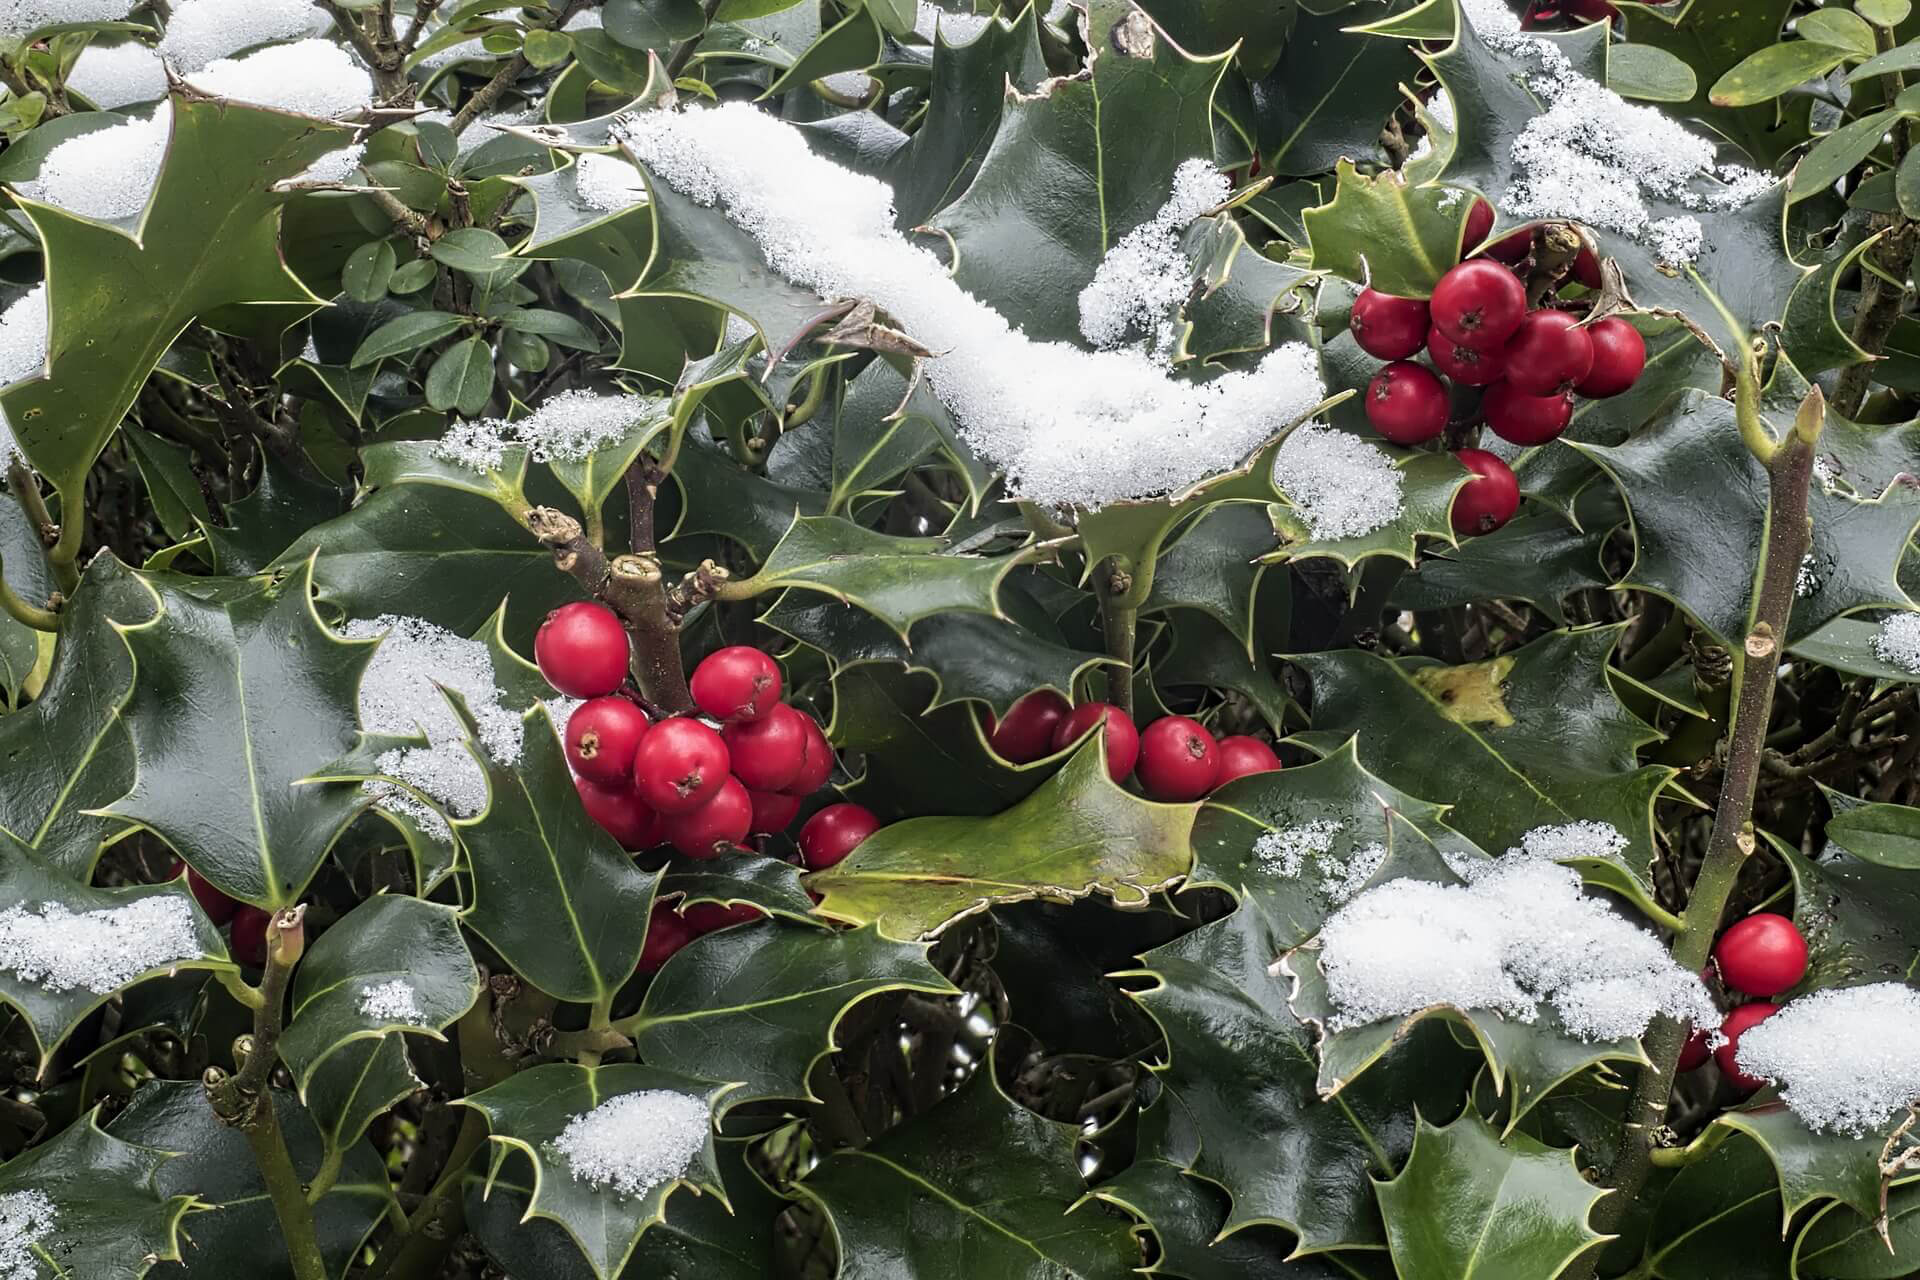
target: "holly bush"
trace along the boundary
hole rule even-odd
[[[1918,17],[1905,0],[1534,0],[1033,0],[0,0],[0,462],[0,1276],[31,1278],[1098,1278],[1858,1280],[1920,1275],[1920,771],[1920,481]]]

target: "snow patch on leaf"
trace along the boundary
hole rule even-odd
[[[161,51],[182,74],[190,75],[235,52],[279,41],[326,34],[332,23],[326,12],[309,0],[180,0],[173,9],[160,44]]]
[[[1388,456],[1360,437],[1331,427],[1311,423],[1294,431],[1280,447],[1274,465],[1274,483],[1283,491],[1316,541],[1334,541],[1365,536],[1394,521],[1402,512],[1403,478]]]
[[[162,102],[147,119],[135,119],[67,139],[48,153],[36,177],[20,185],[25,195],[83,217],[108,220],[136,217],[149,200],[163,163],[172,127],[171,105]]]
[[[1843,989],[1825,989],[1796,1000],[1740,1035],[1735,1059],[1743,1072],[1780,1083],[1782,1099],[1810,1128],[1861,1137],[1881,1130],[1910,1103],[1920,1099],[1920,990],[1890,982]]]
[[[157,894],[121,906],[77,913],[57,902],[43,902],[36,911],[20,904],[0,913],[0,969],[54,994],[83,988],[99,995],[112,994],[148,972],[200,956],[191,908],[182,896]]]
[[[576,388],[548,398],[535,413],[515,420],[489,419],[458,423],[433,447],[434,457],[480,472],[499,468],[508,447],[524,444],[536,461],[582,461],[619,439],[630,428],[659,412],[659,400],[647,396],[599,393]]]
[[[367,106],[373,97],[372,78],[346,50],[322,38],[262,48],[238,58],[219,58],[188,79],[193,86],[204,93],[269,108],[329,119]]]
[[[0,1195],[0,1280],[36,1280],[42,1273],[34,1253],[35,1246],[53,1232],[57,1219],[57,1208],[43,1192],[36,1190],[22,1190]]]
[[[571,1120],[550,1146],[576,1180],[626,1196],[638,1196],[685,1173],[690,1162],[704,1148],[711,1126],[711,1109],[703,1099],[667,1090],[643,1090],[616,1097]]]
[[[166,96],[167,84],[163,64],[152,49],[137,42],[130,41],[117,45],[89,44],[82,52],[66,80],[66,86],[104,110],[113,110],[130,104],[154,101]]]
[[[0,36],[17,39],[43,27],[59,24],[112,21],[125,17],[130,7],[130,0],[0,0]]]
[[[1895,614],[1883,620],[1871,643],[1874,654],[1882,661],[1920,676],[1920,613],[1904,612]]]
[[[411,983],[403,979],[392,979],[381,983],[362,987],[360,991],[359,1012],[364,1016],[383,1022],[405,1023],[419,1025],[425,1023],[425,1015],[419,1005],[417,992]]]
[[[579,156],[575,166],[575,189],[582,201],[592,208],[608,212],[616,212],[645,202],[646,192],[643,180],[637,168],[622,156],[588,152]]]
[[[1225,200],[1231,191],[1229,180],[1206,159],[1196,158],[1183,162],[1175,172],[1172,195],[1152,219],[1126,234],[1109,250],[1078,299],[1080,332],[1097,348],[1116,348],[1134,334],[1148,334],[1152,358],[1163,364],[1170,362],[1175,336],[1173,318],[1193,288],[1193,272],[1179,245],[1179,233],[1190,223]]]

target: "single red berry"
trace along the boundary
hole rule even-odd
[[[874,814],[859,804],[839,803],[822,808],[801,827],[797,842],[804,864],[811,870],[821,870],[841,862],[861,843],[882,826]]]
[[[1436,369],[1456,382],[1468,386],[1486,386],[1500,379],[1505,371],[1504,349],[1484,350],[1455,343],[1434,327],[1427,334],[1427,350]]]
[[[176,856],[172,861],[169,879],[177,878],[184,869],[190,891],[212,924],[217,927],[228,923],[241,905],[208,881]]]
[[[1454,342],[1485,348],[1497,347],[1512,334],[1526,314],[1526,291],[1512,271],[1494,261],[1475,258],[1451,268],[1436,286],[1429,306],[1433,324]]]
[[[706,803],[695,809],[662,816],[660,825],[663,836],[682,855],[703,860],[717,856],[746,838],[752,823],[752,801],[737,778],[726,774],[721,784]]]
[[[1110,775],[1116,783],[1124,780],[1134,769],[1139,753],[1139,732],[1133,721],[1116,707],[1102,702],[1087,702],[1079,705],[1057,726],[1053,744],[1054,750],[1058,751],[1078,742],[1104,720],[1106,727],[1105,754]]]
[[[1678,1062],[1678,1071],[1683,1072],[1692,1071],[1703,1065],[1712,1054],[1708,1044],[1710,1031],[1703,1028],[1695,1028],[1691,1032],[1681,1051]]]
[[[567,723],[565,739],[568,760],[576,773],[604,786],[623,788],[629,786],[636,750],[651,725],[642,709],[626,699],[616,696],[604,696],[586,701],[573,712]]]
[[[573,602],[552,611],[537,632],[534,645],[537,665],[547,681],[562,693],[575,698],[593,698],[615,692],[627,675],[630,658],[630,645],[626,630],[616,614],[604,606],[593,602]]]
[[[752,821],[749,834],[771,834],[783,831],[791,824],[802,803],[802,797],[783,793],[748,790],[752,808]]]
[[[1511,443],[1529,446],[1544,444],[1558,437],[1570,423],[1572,411],[1571,397],[1565,392],[1541,396],[1530,395],[1520,391],[1507,380],[1489,386],[1482,399],[1482,412],[1489,427],[1501,438]]]
[[[1022,697],[1011,706],[1005,718],[996,722],[990,711],[985,725],[989,746],[1000,757],[1016,764],[1029,763],[1051,754],[1054,734],[1059,724],[1071,712],[1071,706],[1062,695],[1051,689],[1038,689]]]
[[[729,776],[731,762],[727,746],[719,734],[693,718],[681,716],[662,721],[644,736],[634,757],[633,775],[638,797],[659,814],[678,814],[698,809],[711,799]]]
[[[1621,316],[1608,316],[1586,327],[1595,355],[1590,371],[1574,388],[1578,394],[1591,398],[1604,398],[1619,394],[1631,388],[1638,380],[1645,366],[1646,352],[1644,340],[1638,331]]]
[[[1567,390],[1589,374],[1594,358],[1593,343],[1587,331],[1579,327],[1577,318],[1565,312],[1543,308],[1528,313],[1505,346],[1506,381],[1516,390],[1530,396],[1545,396]]]
[[[671,956],[693,940],[696,935],[695,930],[666,904],[656,902],[649,915],[642,950],[634,972],[638,974],[652,974],[657,972]]]
[[[1507,523],[1517,511],[1520,499],[1517,479],[1509,466],[1496,455],[1484,450],[1462,448],[1452,455],[1474,475],[1457,493],[1451,511],[1453,529],[1461,535],[1472,536],[1491,532]]]
[[[1712,953],[1725,983],[1732,989],[1751,996],[1774,996],[1786,991],[1803,979],[1808,966],[1808,947],[1802,934],[1789,918],[1775,913],[1754,913],[1731,925],[1716,942]]]
[[[765,913],[758,908],[745,903],[729,905],[708,902],[686,907],[680,916],[696,935],[702,935],[735,925],[753,922],[765,918]]]
[[[1750,1092],[1762,1088],[1769,1081],[1748,1075],[1740,1069],[1737,1063],[1738,1040],[1746,1030],[1763,1021],[1782,1007],[1762,1000],[1738,1006],[1731,1011],[1721,1025],[1720,1032],[1725,1042],[1714,1050],[1715,1059],[1723,1075],[1737,1088]]]
[[[805,721],[806,745],[804,758],[799,773],[784,789],[787,794],[799,796],[810,795],[824,787],[832,775],[835,759],[833,751],[824,734],[812,717],[801,713]]]
[[[1349,327],[1360,347],[1368,353],[1381,359],[1396,360],[1410,356],[1419,350],[1429,324],[1427,304],[1424,300],[1385,294],[1366,287],[1360,294],[1351,309]]]
[[[656,815],[644,804],[627,784],[606,786],[583,776],[575,779],[576,791],[588,816],[628,851],[639,851],[659,843]]]
[[[696,667],[688,684],[694,701],[701,711],[717,720],[757,720],[779,703],[784,688],[781,673],[776,661],[753,646],[736,645],[719,649],[702,660]]]
[[[1153,722],[1141,733],[1137,771],[1143,789],[1153,799],[1172,802],[1187,802],[1200,798],[1217,785],[1221,763],[1217,744],[1211,733],[1199,722],[1185,716],[1167,716]]]
[[[806,762],[807,750],[806,715],[784,704],[775,704],[766,715],[754,720],[740,720],[728,724],[721,734],[729,753],[731,771],[747,788],[764,791],[777,791],[792,784]]]
[[[1369,383],[1364,402],[1366,416],[1377,431],[1388,440],[1401,445],[1415,445],[1434,438],[1444,431],[1449,413],[1449,400],[1445,386],[1436,374],[1424,366],[1405,361],[1396,361],[1383,367]]]
[[[234,958],[247,967],[260,968],[265,965],[267,956],[267,930],[272,914],[248,904],[240,904],[232,917],[229,929],[230,949]]]
[[[1599,289],[1603,283],[1599,259],[1591,246],[1583,242],[1572,265],[1571,274],[1576,282],[1589,289]]]
[[[1283,764],[1272,748],[1260,739],[1242,734],[1219,739],[1220,769],[1216,787],[1251,774],[1280,770]]]

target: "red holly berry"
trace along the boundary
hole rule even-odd
[[[1590,289],[1599,289],[1603,283],[1599,259],[1592,248],[1583,242],[1572,265],[1571,274],[1576,282]]]
[[[1215,784],[1216,788],[1244,776],[1282,769],[1282,763],[1272,748],[1260,739],[1243,734],[1220,739],[1217,745],[1220,762],[1219,775]]]
[[[1708,1030],[1703,1028],[1694,1028],[1690,1034],[1681,1051],[1678,1062],[1678,1071],[1683,1072],[1692,1071],[1703,1065],[1712,1054],[1708,1046],[1709,1034]]]
[[[1731,925],[1716,942],[1712,953],[1727,986],[1749,996],[1773,996],[1786,991],[1803,979],[1808,966],[1808,947],[1802,934],[1788,917],[1774,913],[1754,913]]]
[[[1461,250],[1462,256],[1477,248],[1492,231],[1495,220],[1495,211],[1484,199],[1476,199],[1469,212],[1463,236]],[[1531,247],[1531,232],[1519,231],[1504,237],[1484,250],[1487,255],[1503,262],[1516,263],[1525,258]]]
[[[1173,802],[1185,802],[1197,799],[1217,785],[1220,769],[1219,751],[1212,734],[1199,722],[1185,716],[1167,716],[1153,722],[1141,733],[1137,771],[1143,789],[1154,799]]]
[[[1419,350],[1429,325],[1428,306],[1424,300],[1386,294],[1367,288],[1362,290],[1351,309],[1349,327],[1359,346],[1370,354],[1381,359],[1396,360],[1410,356]]]
[[[680,916],[695,935],[702,935],[735,925],[753,922],[765,917],[765,913],[758,908],[748,904],[699,903],[685,908]]]
[[[1541,396],[1525,394],[1503,379],[1489,387],[1482,400],[1482,412],[1489,427],[1501,438],[1511,443],[1529,446],[1544,444],[1558,437],[1570,424],[1572,409],[1571,397],[1565,392]]]
[[[771,834],[783,831],[791,824],[802,803],[802,797],[782,793],[750,790],[749,795],[752,806],[752,820],[749,834]]]
[[[683,716],[662,721],[646,734],[634,756],[633,777],[640,800],[662,815],[691,812],[710,800],[730,774],[730,754],[720,735],[699,721]]]
[[[1482,350],[1462,344],[1456,344],[1434,327],[1427,334],[1427,350],[1436,370],[1457,382],[1469,386],[1486,386],[1500,379],[1505,369],[1505,357],[1502,349]]]
[[[1745,1031],[1778,1011],[1781,1006],[1762,1000],[1742,1005],[1730,1012],[1721,1025],[1720,1032],[1725,1042],[1714,1050],[1714,1057],[1723,1075],[1737,1088],[1750,1092],[1761,1088],[1768,1082],[1764,1079],[1750,1076],[1739,1069],[1736,1058],[1739,1038]]]
[[[230,949],[233,957],[246,966],[259,969],[265,965],[267,956],[267,929],[272,917],[270,913],[248,904],[240,904],[233,915],[229,928]]]
[[[985,724],[988,744],[998,756],[1015,764],[1022,764],[1043,758],[1053,751],[1052,740],[1059,723],[1070,713],[1071,707],[1065,697],[1051,689],[1038,689],[1022,697],[1011,706],[1005,718],[996,721],[989,710]]]
[[[537,665],[545,678],[561,693],[578,698],[593,698],[615,692],[627,675],[631,651],[626,631],[616,614],[601,604],[575,601],[551,612],[536,634],[534,646]]]
[[[1407,361],[1396,361],[1383,367],[1369,383],[1364,402],[1366,416],[1377,431],[1388,440],[1403,445],[1415,445],[1435,437],[1445,430],[1449,409],[1446,387],[1430,369]]]
[[[666,904],[655,902],[648,918],[642,952],[636,965],[636,974],[652,974],[657,972],[671,956],[693,940],[697,933]]]
[[[689,682],[689,688],[694,701],[701,711],[717,720],[758,720],[779,703],[784,687],[779,667],[770,656],[753,646],[736,645],[719,649],[702,660],[696,667]]]
[[[1529,312],[1509,339],[1504,350],[1507,382],[1518,392],[1541,397],[1567,390],[1589,374],[1594,358],[1593,342],[1585,329],[1578,327],[1577,317],[1558,310],[1542,309]]]
[[[696,809],[661,816],[661,834],[680,853],[690,858],[705,859],[715,857],[746,838],[752,823],[752,803],[744,786],[734,776],[726,775],[707,802]]]
[[[835,758],[831,747],[819,726],[812,717],[802,714],[805,721],[806,747],[804,759],[799,773],[784,789],[787,794],[801,796],[810,795],[825,785],[831,776]]]
[[[1056,728],[1053,746],[1056,752],[1078,742],[1104,719],[1106,726],[1105,754],[1110,775],[1116,783],[1125,779],[1133,770],[1139,754],[1139,732],[1133,721],[1116,707],[1102,702],[1086,702],[1076,707]]]
[[[1515,274],[1497,262],[1484,259],[1473,259],[1453,267],[1437,283],[1429,306],[1433,324],[1454,342],[1485,348],[1497,347],[1512,334],[1526,314],[1526,292]]]
[[[862,842],[880,828],[880,822],[869,810],[857,804],[839,803],[820,809],[802,827],[796,840],[803,861],[810,870],[822,870],[843,860]]]
[[[217,927],[225,924],[231,920],[241,904],[213,885],[182,860],[176,857],[172,861],[168,879],[178,878],[184,868],[190,891],[210,921]]]
[[[1591,370],[1573,388],[1581,395],[1591,398],[1604,398],[1623,393],[1636,383],[1645,366],[1646,352],[1644,340],[1638,331],[1621,316],[1608,316],[1586,327],[1594,352]]]
[[[765,791],[777,791],[792,784],[806,761],[807,752],[806,715],[784,704],[776,704],[768,714],[757,719],[736,721],[727,725],[721,734],[729,753],[731,772],[748,788]]]
[[[565,738],[567,757],[575,772],[603,786],[624,788],[629,785],[635,753],[650,724],[644,712],[632,702],[617,696],[605,696],[585,701],[568,719]]]
[[[1452,455],[1474,475],[1456,494],[1451,513],[1452,527],[1461,535],[1472,536],[1491,532],[1507,523],[1517,511],[1520,497],[1517,479],[1511,469],[1501,458],[1487,451],[1475,449],[1460,449]]]
[[[576,790],[589,817],[629,852],[649,848],[659,842],[656,816],[634,793],[629,785],[605,786],[583,776],[575,779]]]

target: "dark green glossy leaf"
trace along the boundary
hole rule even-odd
[[[1877,1212],[1880,1192],[1879,1160],[1887,1139],[1879,1133],[1860,1138],[1829,1132],[1813,1132],[1781,1102],[1771,1101],[1724,1113],[1716,1122],[1749,1137],[1771,1164],[1777,1181],[1777,1195],[1769,1194],[1768,1221],[1783,1238],[1793,1217],[1811,1204],[1837,1199],[1863,1213]]]
[[[1253,650],[1253,602],[1265,566],[1257,563],[1260,556],[1274,548],[1278,538],[1264,508],[1251,503],[1223,503],[1202,513],[1159,558],[1150,594],[1142,608],[1147,611],[1189,607],[1209,614]]]
[[[1737,1140],[1724,1143],[1703,1161],[1682,1169],[1660,1194],[1646,1241],[1647,1274],[1672,1280],[1746,1280],[1750,1277],[1786,1275],[1791,1248],[1780,1226],[1775,1172],[1757,1145]]]
[[[1284,176],[1323,173],[1341,160],[1367,161],[1379,155],[1379,136],[1387,119],[1402,102],[1399,86],[1415,76],[1419,64],[1406,43],[1351,31],[1356,16],[1343,6],[1332,12],[1304,12],[1295,16],[1276,65],[1268,75],[1250,68],[1249,96],[1255,144],[1265,170]],[[1244,26],[1254,11],[1276,25],[1286,17],[1285,6],[1236,6]]]
[[[345,494],[268,452],[258,484],[244,499],[227,504],[225,526],[209,525],[202,527],[220,572],[238,577],[260,573],[270,567],[293,543],[316,524],[340,514],[346,507]],[[287,556],[283,567],[295,568],[301,561]]]
[[[709,859],[677,861],[671,864],[658,889],[659,896],[684,895],[682,907],[694,903],[748,904],[798,922],[818,926],[823,923],[812,914],[812,903],[801,881],[798,869],[781,859],[737,850]]]
[[[156,1173],[169,1159],[158,1143],[133,1144],[119,1128],[111,1135],[97,1127],[95,1113],[88,1113],[49,1140],[0,1167],[0,1203],[7,1204],[8,1266],[20,1280],[72,1276],[95,1280],[134,1280],[154,1273],[155,1263],[181,1258],[183,1218],[193,1206],[194,1194],[156,1183]],[[38,1195],[52,1208],[51,1222],[39,1218],[14,1198]]]
[[[335,1163],[343,1163],[375,1119],[423,1086],[411,1069],[404,1036],[355,1040],[323,1059],[306,1085],[304,1103],[321,1137],[324,1152],[322,1172]]]
[[[1881,1236],[1878,1210],[1866,1215],[1837,1204],[1826,1206],[1816,1215],[1793,1246],[1793,1280],[1902,1280],[1910,1274],[1909,1261],[1920,1252],[1920,1184],[1908,1182],[1891,1190],[1886,1209],[1886,1239]]]
[[[464,415],[476,415],[484,408],[493,385],[493,354],[482,338],[471,337],[456,344],[436,358],[429,370],[425,382],[425,396],[430,407],[440,410],[458,409]]]
[[[1522,515],[1492,533],[1465,540],[1458,548],[1422,561],[1395,586],[1389,603],[1399,608],[1442,609],[1489,598],[1520,599],[1533,605],[1556,624],[1568,625],[1561,601],[1572,591],[1610,585],[1599,555],[1612,529],[1606,526],[1584,529],[1573,527],[1557,514]]]
[[[1913,871],[1920,870],[1920,809],[1888,803],[1865,803],[1837,810],[1825,829],[1828,840],[1859,858],[1885,867]]]
[[[1920,681],[1920,674],[1878,658],[1874,645],[1880,630],[1879,624],[1855,618],[1839,618],[1793,644],[1788,651],[1794,656],[1810,660],[1846,673],[1868,676],[1884,681],[1905,682]]]

